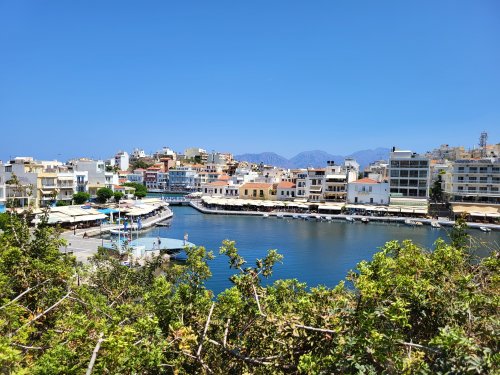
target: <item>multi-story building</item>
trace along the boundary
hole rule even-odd
[[[379,160],[369,164],[364,170],[363,173],[363,177],[366,178],[370,178],[375,180],[380,181],[387,179],[388,179],[388,173],[389,165],[387,161],[383,160]]]
[[[104,187],[114,190],[114,186],[119,184],[119,178],[118,174],[111,172],[106,172],[104,160],[95,160],[83,158],[71,162],[74,171],[79,172],[87,172],[87,177],[88,181],[87,186],[87,192],[93,197],[97,197],[97,190]]]
[[[169,171],[169,183],[168,181],[169,190],[178,191],[189,191],[196,190],[196,184],[197,172],[189,167],[178,167]]]
[[[119,169],[119,170],[124,171],[128,170],[129,166],[129,156],[127,152],[123,151],[119,151],[114,157],[115,158],[111,160],[115,162],[111,164],[115,166]]]
[[[483,159],[468,159],[458,160],[453,163],[451,168],[445,181],[445,191],[451,202],[463,202],[495,204],[500,204],[500,159],[496,158],[485,158]]]
[[[389,183],[385,182],[382,182],[368,178],[364,178],[359,180],[348,183],[347,188],[347,202],[353,204],[366,204],[389,205]]]
[[[410,151],[397,150],[394,148],[390,155],[389,170],[389,175],[390,191],[391,197],[408,198],[417,198],[426,199],[429,195],[430,169],[430,164],[429,159],[425,156],[419,155]]]

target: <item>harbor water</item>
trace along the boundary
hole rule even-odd
[[[288,218],[283,219],[242,216],[209,215],[201,213],[189,206],[172,207],[174,214],[170,227],[156,227],[144,233],[145,237],[162,237],[182,239],[188,234],[189,241],[214,253],[215,259],[209,263],[213,276],[207,283],[207,287],[218,293],[231,286],[229,277],[237,271],[229,269],[227,257],[219,254],[219,249],[224,239],[234,240],[240,253],[246,260],[248,265],[254,265],[256,259],[264,257],[269,249],[275,249],[284,256],[283,262],[276,266],[270,282],[278,278],[295,278],[311,287],[321,285],[332,287],[345,278],[349,270],[354,269],[359,261],[371,259],[374,253],[388,241],[409,239],[427,248],[432,248],[434,241],[440,237],[448,240],[449,228],[434,229],[427,226],[413,227],[402,225],[369,222],[369,224],[341,222],[319,222]],[[475,229],[468,231],[476,241],[485,244],[478,251],[478,256],[487,254],[487,247],[499,249],[500,244],[500,232],[484,233]]]

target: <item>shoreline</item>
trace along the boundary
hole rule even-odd
[[[418,222],[424,225],[430,226],[432,222],[438,222],[441,226],[452,227],[456,221],[446,220],[427,219],[421,218],[376,216],[360,215],[356,214],[352,215],[344,214],[293,213],[287,212],[275,212],[245,211],[216,210],[207,208],[202,205],[197,203],[194,201],[190,201],[189,206],[204,214],[221,215],[230,215],[255,216],[264,217],[263,214],[268,214],[270,218],[291,219],[295,215],[299,215],[299,220],[304,220],[304,216],[308,219],[316,219],[318,216],[322,218],[330,218],[333,220],[349,221],[346,219],[349,217],[361,222],[361,219],[367,219],[371,222],[375,222],[393,224],[400,224],[407,225],[405,221],[410,220],[416,223]],[[496,231],[500,231],[500,225],[487,223],[476,223],[466,222],[467,226],[472,229],[480,229],[480,227],[485,227]]]

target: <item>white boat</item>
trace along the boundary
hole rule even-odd
[[[328,216],[323,217],[325,218],[325,220],[329,222],[332,221],[332,217]]]
[[[421,222],[415,222],[415,225],[418,226],[423,226],[423,223]]]
[[[485,227],[486,226],[483,226],[479,227],[480,230],[484,232],[491,232],[491,228]]]
[[[276,218],[281,219],[283,219],[284,218],[284,214],[283,214],[279,213],[281,214],[276,214]]]
[[[266,213],[262,215],[262,218],[269,218],[269,214]]]
[[[294,219],[299,219],[300,218],[299,215],[294,214],[292,217]]]
[[[415,226],[417,225],[416,222],[410,219],[406,219],[404,222],[405,225],[411,226]]]
[[[351,222],[355,222],[355,219],[351,216],[346,216],[346,221]]]
[[[364,217],[362,219],[361,217],[361,222],[365,224],[369,223],[370,220],[368,219],[370,218]]]
[[[441,228],[441,225],[436,221],[431,221],[430,225],[431,225],[432,228]]]

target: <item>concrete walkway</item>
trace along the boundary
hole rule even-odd
[[[405,221],[409,219],[413,222],[419,222],[425,225],[429,225],[435,221],[444,226],[453,226],[456,221],[444,220],[440,220],[421,218],[398,217],[392,216],[370,216],[356,215],[336,214],[314,213],[301,213],[277,211],[266,213],[268,212],[250,211],[233,211],[217,209],[209,209],[205,207],[199,202],[191,201],[190,206],[205,214],[232,215],[261,216],[267,214],[271,217],[288,218],[292,218],[295,214],[303,218],[314,219],[319,216],[323,218],[329,218],[333,220],[343,220],[347,221],[348,216],[360,222],[362,218],[368,218],[370,222],[378,222],[400,224],[405,224]],[[500,230],[500,225],[483,223],[474,223],[468,222],[467,224],[469,228],[479,229],[481,227],[486,227],[492,230]]]
[[[68,245],[60,247],[60,253],[72,253],[78,261],[86,262],[88,258],[97,253],[98,247],[103,246],[108,248],[112,246],[112,240],[103,240],[99,238],[100,234],[104,234],[113,229],[123,228],[123,225],[110,224],[112,225],[104,225],[96,227],[81,229],[77,229],[74,234],[73,230],[67,231],[62,233],[61,237],[67,241]],[[142,220],[142,231],[150,228],[160,222],[170,218],[174,215],[171,210],[167,209],[164,213]],[[85,232],[88,237],[83,238]]]

